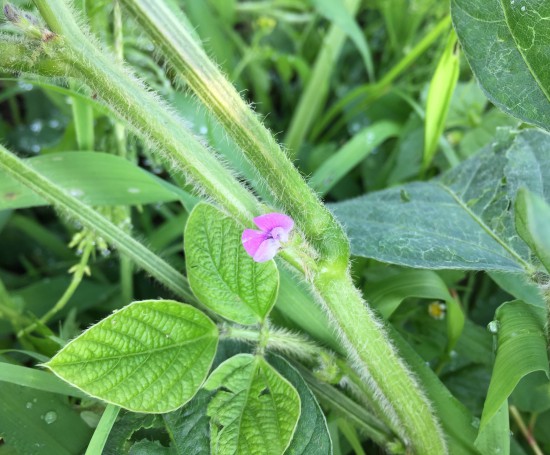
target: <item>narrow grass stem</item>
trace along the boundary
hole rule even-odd
[[[60,311],[65,307],[78,288],[88,270],[88,262],[92,252],[95,247],[91,242],[88,242],[83,250],[81,258],[78,264],[70,270],[74,270],[73,276],[69,285],[61,297],[49,311],[40,318],[40,320],[28,326],[17,334],[18,338],[20,338],[32,332],[40,323],[45,324]]]
[[[0,169],[37,193],[62,212],[77,220],[84,226],[89,228],[97,233],[122,253],[133,259],[136,264],[149,273],[187,302],[194,303],[195,299],[184,276],[159,257],[90,207],[74,197],[68,194],[61,188],[37,172],[25,162],[21,160],[0,145]]]

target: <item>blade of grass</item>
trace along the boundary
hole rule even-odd
[[[88,397],[78,389],[72,387],[52,374],[42,371],[34,369],[6,363],[0,363],[0,381],[3,381],[43,391],[82,398]]]
[[[284,141],[291,157],[297,157],[303,142],[321,111],[328,95],[330,79],[339,57],[347,35],[340,25],[334,23],[329,29],[315,63],[309,80],[294,112],[285,136]],[[361,2],[357,0],[347,0],[345,4],[352,18],[357,11]]]
[[[103,453],[103,449],[114,424],[120,411],[120,407],[110,404],[108,404],[103,413],[86,451],[84,455],[94,455]]]

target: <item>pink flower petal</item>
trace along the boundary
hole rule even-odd
[[[274,227],[282,227],[285,231],[290,232],[294,225],[293,219],[286,215],[279,213],[270,213],[254,218],[254,222],[262,231],[267,232],[271,231]]]
[[[268,238],[268,234],[257,230],[249,229],[245,229],[243,233],[241,238],[243,246],[248,254],[253,257],[256,253],[262,243]]]
[[[265,239],[261,244],[253,256],[253,260],[257,262],[265,262],[270,260],[274,258],[278,251],[280,246],[280,241],[273,239]]]

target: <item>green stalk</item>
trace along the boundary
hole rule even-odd
[[[330,85],[330,80],[344,44],[348,35],[339,25],[332,24],[325,38],[320,52],[316,60],[309,80],[294,112],[284,141],[289,150],[291,156],[296,157],[299,152],[305,138],[324,105],[328,96]],[[355,15],[361,3],[361,0],[348,0],[346,5],[351,15]]]
[[[223,76],[218,68],[209,58],[184,25],[183,13],[170,7],[168,3],[160,0],[122,0],[143,26],[156,46],[183,77],[197,96],[212,112],[258,172],[259,186],[265,186],[270,190],[277,205],[291,216],[326,262],[336,269],[345,270],[348,264],[349,254],[348,242],[341,228],[327,209],[323,206],[269,132],[241,97],[233,85]]]
[[[419,384],[399,356],[391,341],[385,328],[361,297],[358,290],[354,286],[350,276],[335,276],[329,271],[318,273],[314,280],[314,285],[319,294],[319,302],[324,308],[343,345],[354,368],[373,392],[373,398],[377,400],[377,408],[382,409],[386,419],[392,428],[415,453],[429,455],[438,455],[448,453],[444,436],[430,403]]]
[[[76,198],[68,194],[61,188],[37,172],[25,162],[21,160],[0,145],[0,169],[37,193],[62,212],[77,220],[84,226],[96,232],[108,242],[119,250],[121,254],[129,256],[140,267],[146,271],[187,302],[194,303],[195,299],[184,276],[159,257],[94,210]]]
[[[73,12],[63,0],[53,2],[45,0],[35,0],[35,4],[51,29],[57,36],[44,45],[51,54],[68,65],[69,75],[83,80],[123,118],[130,123],[137,135],[146,139],[161,153],[170,152],[168,157],[177,171],[185,173],[197,189],[212,198],[230,212],[232,216],[244,223],[248,222],[253,216],[260,213],[260,208],[254,196],[241,185],[237,180],[216,158],[186,127],[182,121],[157,97],[149,91],[135,78],[121,68],[112,57],[102,52],[98,48],[81,30],[74,18]]]

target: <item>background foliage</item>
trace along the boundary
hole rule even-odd
[[[548,2],[454,0],[450,3],[431,0],[360,1],[356,0],[166,1],[185,12],[190,28],[214,60],[260,116],[346,230],[351,243],[353,281],[387,325],[392,339],[431,400],[453,453],[550,453],[550,389],[547,350],[550,196],[548,43]],[[306,286],[294,290],[288,269],[249,262],[240,245],[239,225],[212,206],[202,204],[190,185],[97,99],[102,96],[77,81],[53,80],[5,71],[0,82],[0,137],[31,169],[55,182],[65,193],[94,208],[127,235],[140,239],[166,262],[155,261],[128,239],[118,250],[139,252],[145,272],[115,250],[106,234],[77,217],[81,206],[73,205],[74,212],[51,209],[52,200],[0,170],[0,454],[148,453],[171,454],[247,453],[242,438],[251,438],[266,453],[311,454],[404,453],[404,445],[364,385],[344,363],[341,346]],[[229,135],[192,95],[176,70],[117,2],[77,0],[73,4],[101,44],[122,58],[243,181],[257,178]],[[118,389],[105,381],[91,389],[82,377],[113,368],[104,358],[117,356]],[[104,343],[114,352],[72,350],[69,341],[114,311],[118,311],[83,334],[79,342]],[[252,326],[268,318],[279,331],[266,346]],[[216,324],[195,308],[174,303],[183,295],[178,274],[186,273],[193,291],[184,300],[204,310]],[[167,262],[173,285],[163,287],[150,277]],[[166,387],[185,370],[189,390]],[[280,351],[263,359],[252,355],[258,342],[261,350]],[[35,365],[47,364],[77,390]],[[12,23],[2,24],[4,37],[18,34]],[[161,375],[163,396],[148,389]],[[181,353],[196,360],[171,368]],[[137,327],[120,328],[130,313]],[[15,5],[33,12],[32,2],[17,1]],[[159,414],[119,411],[118,405],[134,411],[166,412]],[[162,332],[161,347],[149,330]],[[138,363],[146,373],[131,377]],[[78,361],[95,367],[84,373]],[[243,325],[225,324],[220,317]]]

